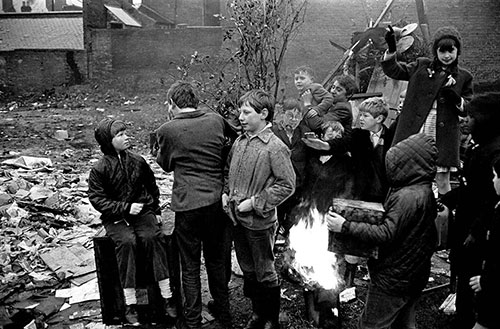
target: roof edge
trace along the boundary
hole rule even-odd
[[[77,18],[79,17],[83,17],[83,11],[53,11],[49,12],[40,12],[8,13],[0,13],[0,19],[19,18],[47,18],[60,17],[69,18],[73,17]]]

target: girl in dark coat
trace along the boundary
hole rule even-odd
[[[381,64],[385,74],[393,79],[408,81],[407,93],[402,110],[399,116],[393,143],[395,144],[411,135],[422,132],[434,138],[439,152],[437,163],[438,168],[436,178],[437,187],[440,194],[444,194],[451,190],[449,173],[459,167],[459,145],[460,141],[459,116],[465,116],[464,103],[472,98],[473,91],[472,76],[469,72],[458,66],[458,57],[462,49],[460,33],[453,27],[443,27],[436,31],[432,48],[434,59],[424,58],[419,58],[414,62],[408,63],[398,62],[396,56],[396,42],[392,27],[385,37],[389,46],[389,50]]]

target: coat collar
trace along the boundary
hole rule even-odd
[[[274,133],[273,134],[271,127],[273,126],[269,123],[265,126],[266,127],[256,134],[252,136],[249,136],[249,135],[245,133],[240,136],[240,139],[245,139],[245,138],[250,140],[254,138],[258,138],[263,142],[267,144],[271,138]]]
[[[175,119],[194,118],[199,117],[205,114],[205,112],[198,109],[194,110],[196,111],[182,112],[180,112],[175,115],[174,119]]]

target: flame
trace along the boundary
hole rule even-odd
[[[313,287],[320,286],[325,289],[337,289],[342,282],[341,278],[338,272],[337,254],[328,251],[329,231],[325,219],[325,215],[320,213],[315,206],[310,209],[309,213],[302,217],[290,230],[289,238],[291,251],[295,254],[290,265],[300,276],[306,285]]]

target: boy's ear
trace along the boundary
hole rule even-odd
[[[376,118],[377,123],[382,124],[384,122],[385,118],[383,115],[378,115]]]
[[[269,112],[267,108],[263,108],[265,109],[262,109],[261,114],[262,118],[265,120],[266,120],[269,114]]]

